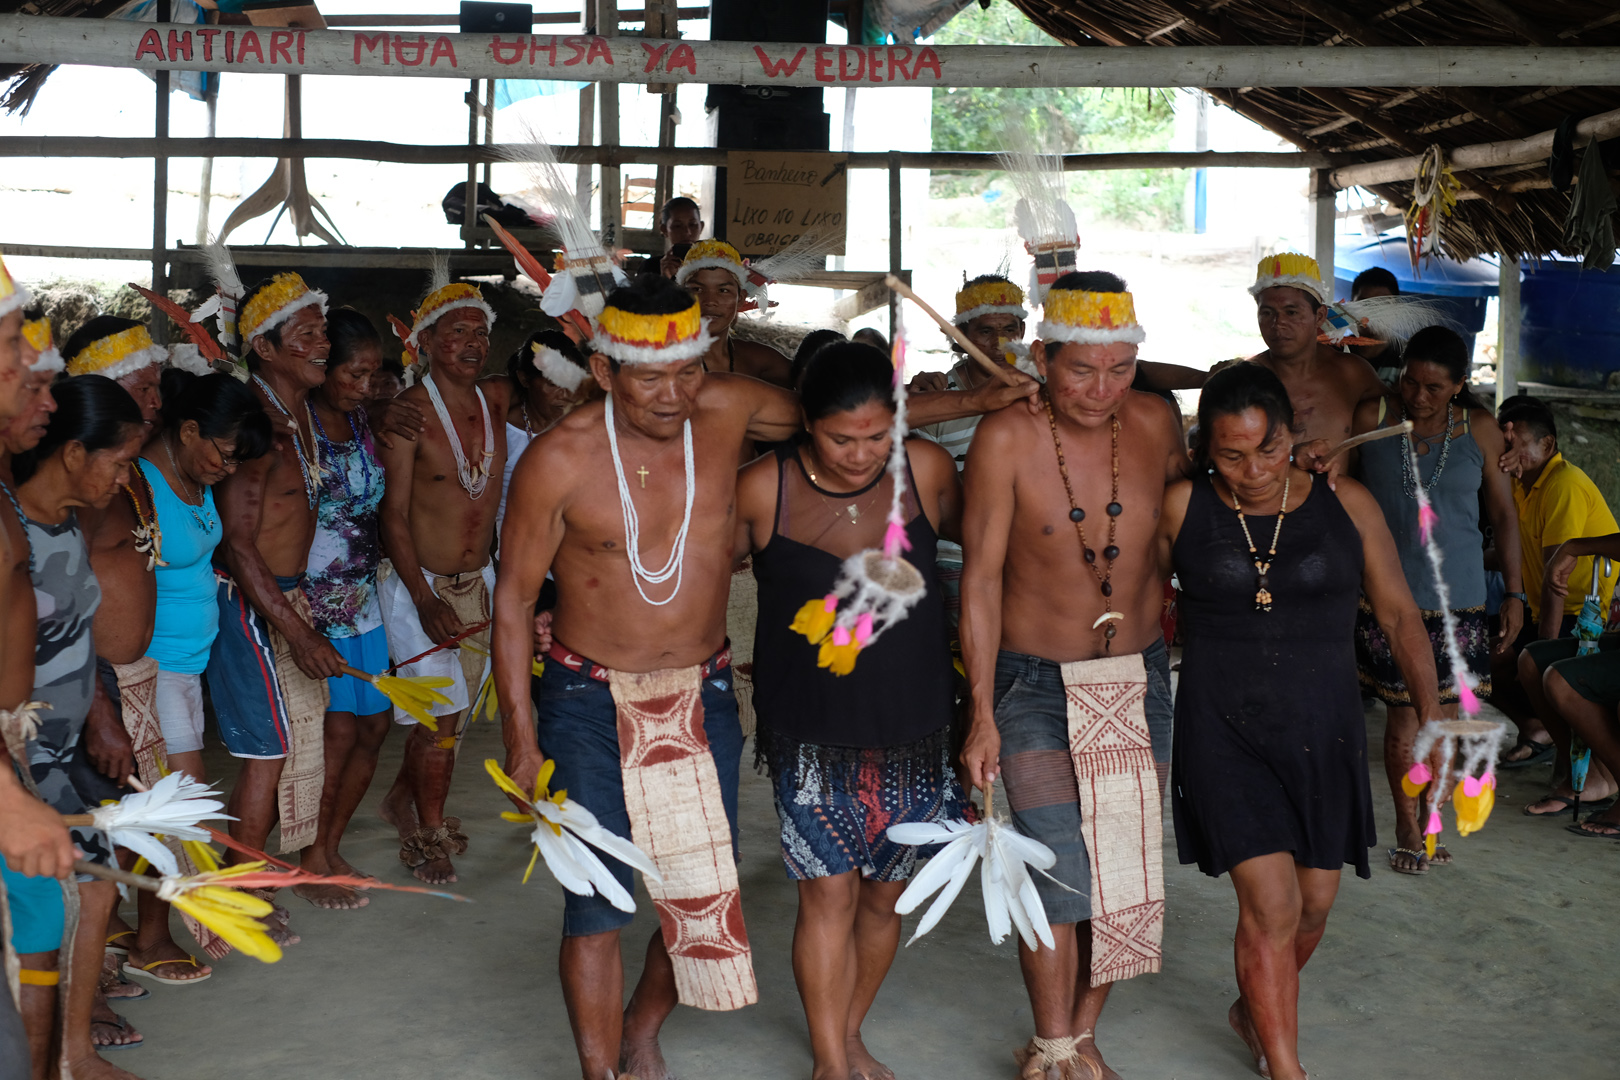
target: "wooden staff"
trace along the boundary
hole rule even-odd
[[[99,879],[113,881],[151,892],[157,892],[161,886],[161,879],[137,875],[119,868],[95,864],[82,860],[75,860],[73,866],[74,872],[88,875]],[[90,815],[63,815],[64,824],[90,824]]]
[[[1413,424],[1409,419],[1395,426],[1373,430],[1347,439],[1331,449],[1322,460],[1326,462],[1332,460],[1344,452],[1366,443],[1409,433],[1413,430]]]
[[[885,284],[899,295],[912,301],[936,322],[942,330],[952,338],[991,375],[1007,385],[1015,385],[1017,381],[1006,364],[993,362],[955,326],[946,320],[896,276],[891,274],[885,277]]]

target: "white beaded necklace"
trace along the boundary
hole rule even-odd
[[[613,397],[609,394],[605,403],[604,414],[625,528],[627,553],[634,583],[643,600],[652,606],[664,606],[673,601],[680,591],[685,550],[695,497],[695,475],[691,419],[685,422],[683,432],[686,493],[683,520],[674,542],[669,560],[661,570],[650,573],[641,561],[639,553],[639,519],[624,475],[615,432]],[[675,577],[674,591],[665,600],[655,601],[648,597],[642,586],[643,579],[650,585],[661,584]]]
[[[470,466],[464,454],[459,436],[430,372],[422,380],[452,450],[457,469],[458,480],[472,499],[477,500],[485,492],[490,476],[490,464],[494,455],[493,431],[487,401],[476,383],[473,387],[481,405],[483,440],[481,459],[476,466]]]

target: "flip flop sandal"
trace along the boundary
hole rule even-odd
[[[150,979],[159,983],[174,986],[189,985],[206,981],[212,977],[212,972],[187,979],[166,978],[155,973],[152,969],[171,964],[189,964],[194,968],[202,967],[194,957],[189,956],[182,959],[159,960],[139,967],[127,962],[122,966],[122,970],[129,974]]]
[[[1556,749],[1552,743],[1543,744],[1530,740],[1520,740],[1508,754],[1516,753],[1526,747],[1532,748],[1532,753],[1523,759],[1510,759],[1505,755],[1497,762],[1497,768],[1504,770],[1521,769],[1548,761],[1554,756]]]
[[[1397,847],[1388,849],[1390,868],[1395,872],[1412,876],[1421,876],[1429,873],[1429,860],[1425,851]],[[1418,860],[1418,866],[1414,869],[1405,869],[1395,865],[1396,856],[1401,854],[1410,855]]]
[[[1620,823],[1596,821],[1589,818],[1584,821],[1569,824],[1565,826],[1566,830],[1575,835],[1588,838],[1615,841],[1620,841]],[[1592,825],[1618,830],[1610,833],[1594,832],[1585,826]]]
[[[105,946],[106,952],[121,956],[127,956],[129,952],[128,946],[115,944],[119,939],[137,935],[135,930],[127,929],[107,936]]]
[[[1537,818],[1554,818],[1573,813],[1574,799],[1549,792],[1523,807],[1521,812],[1526,816]],[[1555,800],[1563,805],[1559,809],[1548,812],[1533,812],[1529,806]]]
[[[137,1049],[144,1045],[144,1036],[140,1041],[109,1044],[94,1044],[92,1039],[94,1051],[100,1053]],[[115,1015],[115,1020],[91,1020],[91,1027],[99,1024],[116,1028],[119,1032],[127,1032],[130,1028],[129,1022],[124,1017]]]

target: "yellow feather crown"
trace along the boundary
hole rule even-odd
[[[956,294],[956,312],[953,320],[957,326],[963,325],[982,315],[991,314],[1012,314],[1021,320],[1029,314],[1023,305],[1025,297],[1023,290],[1009,281],[997,281],[993,280],[966,286]]]
[[[1325,303],[1329,300],[1328,290],[1321,274],[1319,265],[1313,257],[1295,253],[1283,253],[1265,257],[1259,261],[1256,272],[1256,280],[1249,290],[1251,295],[1257,297],[1266,289],[1281,286],[1297,288],[1309,293],[1320,303]]]
[[[683,259],[682,264],[676,275],[677,283],[685,285],[689,279],[699,271],[707,269],[724,269],[734,274],[745,291],[749,286],[749,275],[747,265],[737,249],[725,241],[716,239],[694,242]]]
[[[462,282],[452,282],[432,292],[413,315],[413,326],[408,341],[410,345],[415,345],[420,332],[425,329],[451,310],[466,307],[475,308],[483,312],[490,327],[494,326],[495,314],[477,286]]]
[[[605,307],[599,319],[593,344],[597,350],[623,363],[665,363],[693,358],[706,352],[712,341],[704,326],[700,306],[695,299],[689,307],[678,313],[646,315],[629,312],[612,306]]]
[[[1042,341],[1059,341],[1086,344],[1139,343],[1145,339],[1145,331],[1137,321],[1132,294],[1128,292],[1107,293],[1060,289],[1050,289],[1044,300],[1043,320],[1036,333]]]
[[[327,305],[327,295],[307,286],[299,274],[292,272],[283,272],[273,276],[271,285],[258,292],[241,311],[238,320],[238,330],[245,344],[254,337],[273,329],[303,307],[318,304],[324,315]]]
[[[145,326],[134,326],[91,343],[74,355],[67,365],[68,375],[99,374],[116,380],[148,366],[161,364],[167,357],[167,350],[154,344]]]
[[[59,350],[54,345],[52,329],[49,319],[44,317],[34,320],[25,320],[22,326],[22,335],[38,355],[29,369],[34,372],[46,372],[55,373],[63,370],[64,363]]]

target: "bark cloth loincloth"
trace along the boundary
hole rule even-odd
[[[1062,664],[1070,744],[1081,804],[1081,826],[1091,869],[1092,987],[1161,970],[1164,907],[1161,798],[1144,705],[1148,679],[1140,654]]]
[[[701,666],[639,674],[608,671],[608,681],[616,707],[624,794],[634,842],[658,867],[663,881],[644,880],[658,912],[681,1003],[706,1010],[733,1010],[758,1001],[758,994],[741,907],[737,871],[718,775],[703,727]]]
[[[286,705],[289,731],[289,749],[278,789],[282,854],[297,852],[313,843],[317,830],[321,795],[324,782],[324,718],[329,699],[327,679],[309,679],[295,664],[289,643],[272,626],[271,635],[277,676]],[[301,620],[313,626],[311,607],[300,586],[283,594]]]

